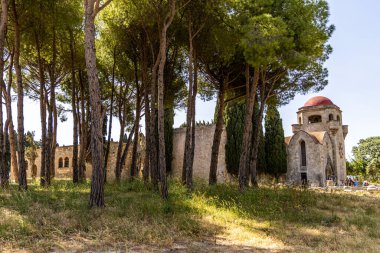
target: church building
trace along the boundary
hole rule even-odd
[[[348,125],[342,125],[342,112],[339,107],[326,97],[316,96],[307,101],[299,110],[297,113],[298,124],[292,125],[293,136],[286,138],[288,162],[287,175],[287,182],[293,184],[303,184],[307,183],[312,186],[326,186],[326,180],[331,180],[340,185],[346,178],[345,139],[348,132]]]

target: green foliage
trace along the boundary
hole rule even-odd
[[[32,132],[28,131],[25,135],[25,139],[24,137],[25,143],[25,156],[33,165],[38,156],[37,147],[38,149],[38,144],[34,139],[34,132]]]
[[[245,112],[246,105],[243,103],[228,103],[225,109],[224,118],[227,136],[227,141],[225,146],[225,150],[226,156],[225,155],[227,170],[231,175],[238,175],[241,149],[241,146],[243,135]]]
[[[265,124],[265,139],[266,161],[266,165],[267,167],[266,172],[277,177],[281,174],[285,173],[287,169],[287,158],[285,142],[284,132],[282,124],[282,120],[278,111],[275,106],[269,106],[266,113]]]
[[[370,137],[368,138],[359,140],[358,145],[353,147],[352,151],[353,155],[353,159],[350,163],[353,171],[356,174],[361,175],[365,178],[374,181],[378,181],[380,176],[380,166],[379,162],[380,156],[380,137]]]
[[[232,102],[227,104],[224,115],[224,119],[227,135],[227,140],[225,148],[226,156],[225,156],[227,168],[227,171],[233,175],[238,175],[242,141],[243,135],[245,116],[246,104],[244,103]],[[258,159],[257,170],[259,173],[264,172],[266,167],[265,140],[263,133],[263,131],[260,131],[260,139],[258,155]],[[253,127],[252,131],[255,131],[256,127],[258,126],[257,121],[253,120]],[[259,107],[255,106],[255,117],[252,119],[255,119],[258,113],[258,108]],[[253,143],[253,137],[252,140]]]

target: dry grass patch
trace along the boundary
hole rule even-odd
[[[106,185],[106,208],[99,210],[88,210],[87,205],[89,190],[89,184],[75,186],[67,181],[57,181],[48,190],[32,184],[28,192],[18,192],[16,185],[0,193],[0,237],[1,251],[22,251],[31,252],[105,250],[134,248],[138,252],[144,252],[149,249],[159,251],[165,249],[186,249],[196,252],[210,252],[233,251],[239,249],[276,252],[289,251],[302,252],[306,251],[341,252],[361,251],[376,252],[380,247],[380,213],[379,194],[359,193],[363,196],[357,196],[353,193],[326,193],[284,188],[269,188],[251,189],[242,194],[238,192],[236,185],[221,185],[210,187],[198,182],[191,197],[183,186],[176,182],[170,182],[170,199],[166,202],[161,200],[158,194],[150,191],[139,181]]]

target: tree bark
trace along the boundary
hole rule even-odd
[[[152,69],[151,90],[150,89],[151,97],[150,132],[150,139],[151,143],[150,148],[151,151],[150,156],[150,168],[152,184],[154,190],[157,191],[158,189],[159,174],[158,165],[158,143],[156,133],[157,135],[157,74],[159,63],[161,57],[159,52],[154,65]]]
[[[150,112],[149,93],[149,89],[147,77],[148,69],[148,61],[147,57],[146,48],[143,44],[141,48],[142,53],[141,68],[142,87],[144,87],[144,103],[145,109],[144,107],[145,115],[145,153],[143,173],[143,179],[145,184],[148,184],[149,180],[150,172],[150,160],[151,145],[150,121]]]
[[[12,89],[13,77],[12,72],[13,74],[14,56],[14,50],[13,48],[10,57],[10,63],[8,71],[8,82],[6,90],[6,95],[4,95],[6,104],[6,109],[8,124],[9,140],[10,144],[11,162],[11,168],[12,174],[14,177],[17,184],[18,182],[18,168],[17,157],[16,140],[13,119],[12,110],[11,89]]]
[[[223,113],[225,101],[224,96],[225,98],[225,91],[229,82],[229,80],[228,75],[223,78],[224,80],[220,83],[218,99],[218,110],[213,141],[211,159],[210,167],[209,180],[209,185],[212,185],[217,183],[217,170],[218,164],[219,150],[223,128]]]
[[[158,153],[159,157],[158,161],[160,177],[161,191],[161,195],[164,200],[168,199],[168,191],[166,173],[165,145],[164,128],[164,69],[166,62],[167,40],[167,31],[173,20],[176,12],[176,0],[171,0],[169,4],[170,4],[170,11],[166,17],[160,31],[160,61],[158,69],[158,81],[157,79],[158,87],[157,97],[158,105],[158,144],[159,148]]]
[[[248,186],[248,182],[247,178],[249,165],[249,161],[252,139],[252,119],[254,110],[255,100],[257,90],[257,86],[259,79],[259,72],[258,68],[254,68],[254,80],[251,84],[250,77],[250,68],[248,64],[246,64],[246,107],[245,120],[242,140],[241,149],[241,154],[239,164],[239,190],[244,190],[245,187]]]
[[[79,70],[80,91],[81,97],[80,95],[81,115],[81,121],[80,126],[81,124],[81,129],[80,133],[81,133],[80,140],[80,144],[79,165],[79,182],[84,182],[86,178],[85,174],[86,166],[86,161],[87,139],[87,129],[86,114],[85,99],[84,82],[83,84],[82,72],[83,71]]]
[[[96,15],[98,11],[100,1],[89,0],[85,0],[85,57],[89,87],[91,110],[91,140],[92,162],[92,172],[91,189],[89,203],[89,207],[104,207],[104,184],[103,161],[103,147],[102,124],[103,117],[101,111],[102,104],[101,106],[100,90],[97,69],[96,63],[95,40],[95,25],[94,23]]]
[[[125,92],[123,89],[123,85],[120,86],[119,97],[119,116],[120,130],[118,147],[117,151],[117,155],[115,171],[115,178],[117,182],[120,182],[122,170],[123,167],[121,157],[122,159],[122,153],[124,140],[124,136],[126,124],[126,106],[125,101],[126,97],[127,87],[125,87]]]
[[[40,42],[37,33],[35,33],[35,41],[36,45],[38,62],[39,76],[40,88],[39,86],[40,104],[40,111],[41,133],[41,157],[40,162],[41,160],[40,171],[40,185],[45,187],[46,183],[46,151],[47,147],[46,134],[47,133],[46,128],[46,109],[45,86],[45,82],[44,67],[42,61],[40,49]]]
[[[262,123],[265,106],[266,102],[265,98],[261,99],[259,112],[257,120],[257,126],[254,133],[252,147],[251,151],[251,155],[249,167],[250,171],[250,178],[251,184],[253,187],[257,187],[257,166],[258,154],[260,139],[260,132],[262,128]]]
[[[140,123],[141,107],[141,94],[139,81],[138,76],[138,70],[137,59],[138,58],[134,59],[135,80],[136,90],[136,117],[134,125],[134,139],[132,151],[132,155],[130,172],[131,178],[138,176],[138,172],[137,159],[138,155],[137,150],[139,142],[139,127]]]
[[[112,81],[111,86],[112,84],[111,92],[110,111],[110,117],[108,129],[107,140],[107,144],[105,153],[104,168],[104,180],[106,183],[107,179],[107,171],[110,148],[111,136],[112,131],[113,113],[113,109],[115,86],[114,84],[115,80],[116,57],[116,46],[114,47],[113,58],[112,77]]]
[[[185,137],[183,162],[182,175],[182,183],[187,185],[187,175],[190,168],[191,149],[192,143],[191,144],[192,136],[192,128],[195,127],[191,124],[193,123],[192,118],[192,111],[193,87],[194,83],[193,78],[193,38],[192,31],[191,22],[189,22],[188,32],[189,40],[189,55],[188,78],[189,79],[188,86],[189,84],[188,93],[187,107],[186,124],[186,133]]]
[[[198,71],[197,60],[195,50],[194,51],[194,74],[193,85],[193,89],[192,108],[192,114],[191,145],[189,157],[189,166],[188,168],[186,177],[187,187],[190,192],[192,191],[193,179],[193,165],[194,161],[195,145],[195,140],[196,120],[196,99],[198,87]]]
[[[1,9],[0,32],[0,88],[0,106],[0,145],[1,143],[0,152],[1,157],[0,166],[0,171],[1,177],[0,175],[1,187],[3,188],[7,187],[9,183],[9,175],[7,175],[7,169],[5,160],[6,142],[4,137],[3,124],[3,111],[2,100],[3,96],[2,95],[4,91],[5,87],[4,77],[3,77],[5,61],[4,60],[4,52],[6,32],[7,28],[8,16],[8,8],[9,0],[1,0]]]
[[[72,92],[71,97],[72,95],[72,101],[73,123],[73,156],[72,160],[73,176],[73,183],[78,183],[79,181],[78,155],[78,123],[77,110],[76,106],[77,104],[76,97],[77,89],[76,91],[75,69],[75,55],[74,38],[73,33],[70,29],[69,34],[70,32],[70,43],[71,65]]]
[[[12,3],[14,19],[14,33],[15,39],[14,44],[15,42],[14,60],[16,73],[17,85],[17,106],[18,136],[18,155],[19,177],[19,190],[27,190],[26,170],[25,165],[25,158],[24,135],[24,124],[23,105],[24,95],[22,79],[22,72],[19,60],[20,60],[20,28],[15,0],[13,0]]]

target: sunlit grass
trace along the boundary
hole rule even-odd
[[[197,181],[193,194],[189,196],[185,188],[176,181],[170,181],[170,199],[166,202],[160,199],[159,194],[146,189],[143,183],[138,180],[106,185],[106,208],[99,210],[89,210],[87,206],[90,184],[75,185],[68,181],[54,181],[49,189],[32,184],[27,192],[19,192],[13,184],[9,190],[0,192],[0,241],[1,249],[10,251],[23,249],[34,252],[50,250],[71,251],[80,251],[98,249],[104,250],[129,247],[136,245],[146,245],[150,247],[165,248],[178,244],[204,251],[212,245],[218,245],[220,251],[234,250],[238,247],[267,250],[288,250],[302,252],[306,250],[347,252],[359,249],[366,243],[366,251],[375,252],[380,246],[380,211],[379,194],[359,193],[364,196],[357,196],[353,193],[326,193],[284,188],[263,187],[258,189],[249,189],[243,195],[238,191],[236,185],[219,185],[211,187]]]

